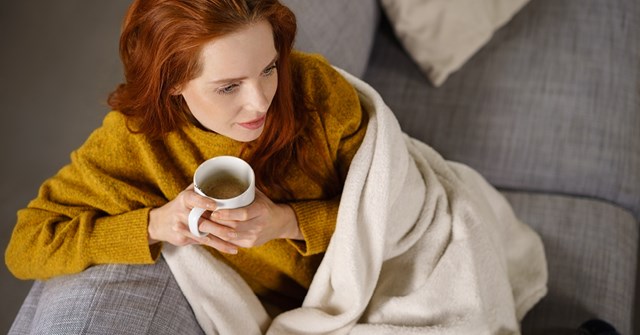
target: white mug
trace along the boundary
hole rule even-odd
[[[219,156],[210,159],[204,162],[197,168],[193,178],[195,192],[201,195],[209,198],[215,201],[218,209],[230,209],[243,207],[252,203],[255,198],[255,177],[254,172],[250,165],[242,159],[231,156]],[[204,237],[208,233],[201,233],[198,228],[198,221],[206,209],[195,207],[191,211],[188,218],[189,229],[194,236]],[[236,182],[241,183],[236,186]]]

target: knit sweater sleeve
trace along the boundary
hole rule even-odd
[[[18,219],[5,255],[7,266],[16,277],[24,279],[44,279],[63,274],[77,273],[95,264],[115,263],[138,264],[152,263],[159,256],[160,246],[148,246],[148,214],[152,207],[162,204],[164,200],[151,191],[152,187],[145,177],[143,151],[140,143],[136,143],[135,136],[127,130],[123,116],[114,112],[108,115],[102,127],[95,131],[83,145],[71,154],[71,163],[64,167],[53,177],[43,183],[36,198],[18,213]]]
[[[341,184],[345,182],[350,164],[365,136],[368,117],[361,107],[357,93],[351,84],[334,69],[330,65],[324,58],[318,55],[304,55],[298,53],[298,67],[304,71],[302,86],[306,92],[307,102],[312,104],[311,108],[317,112],[321,139],[326,139],[329,158]],[[320,253],[326,250],[335,229],[340,201],[340,195],[327,200],[315,200],[294,202],[290,204],[296,214],[299,226],[303,236],[304,241],[291,241],[300,253],[306,256]]]

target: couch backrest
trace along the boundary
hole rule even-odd
[[[366,68],[378,22],[380,13],[379,5],[376,0],[319,0],[315,1],[307,0],[282,0],[296,15],[298,26],[298,34],[296,40],[296,48],[303,51],[319,53],[326,57],[331,63],[359,77],[363,75]]]
[[[431,145],[448,159],[466,163],[480,172],[494,185],[508,189],[570,195],[600,199],[625,207],[640,218],[640,5],[636,0],[601,1],[597,0],[565,1],[537,0],[529,3],[457,72],[450,76],[442,87],[434,88],[398,43],[392,31],[383,29],[378,34],[364,79],[377,89],[397,116],[405,131]]]

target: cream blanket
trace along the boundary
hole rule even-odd
[[[519,334],[519,322],[528,310],[546,294],[547,269],[543,246],[538,235],[517,219],[505,199],[477,173],[466,166],[445,160],[430,147],[403,134],[394,116],[374,89],[346,72],[340,71],[359,92],[362,105],[371,115],[364,142],[352,162],[342,196],[335,233],[312,283],[302,307],[281,314],[272,320],[256,297],[238,274],[200,247],[165,247],[162,253],[206,334],[488,334]]]

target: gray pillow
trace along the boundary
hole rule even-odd
[[[358,77],[363,76],[373,44],[373,39],[379,19],[379,6],[376,0],[361,0],[357,1],[349,0],[282,0],[282,3],[289,7],[297,16],[298,31],[295,44],[296,49],[307,52],[320,53],[335,65]]]

